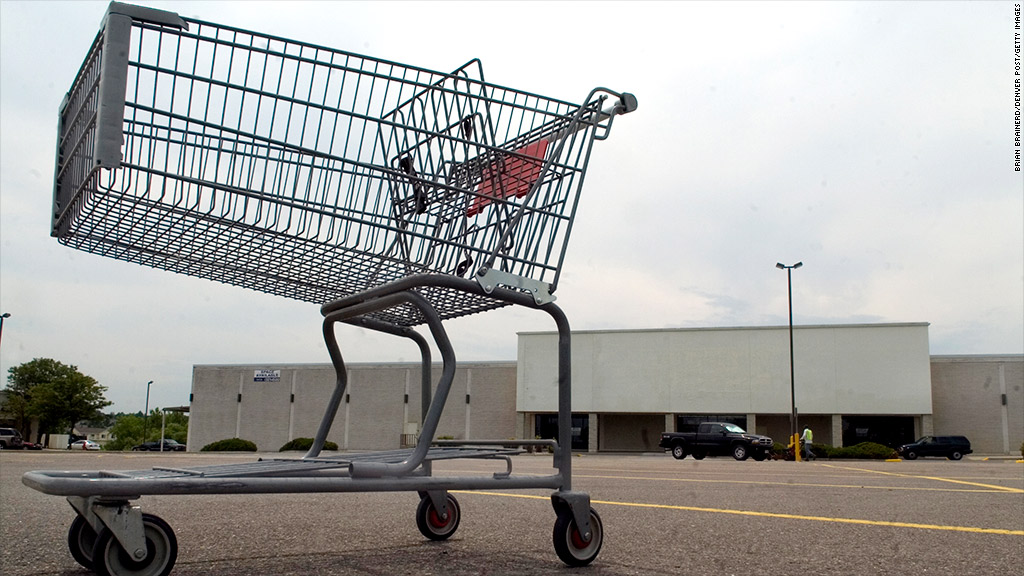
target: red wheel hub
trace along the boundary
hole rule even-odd
[[[447,526],[451,520],[451,513],[447,519],[443,519],[438,513],[436,509],[431,508],[428,517],[430,524],[435,527],[439,528],[443,528]]]
[[[585,541],[581,534],[579,530],[574,527],[571,531],[570,536],[570,540],[573,546],[578,549],[583,549],[587,547],[589,543]]]

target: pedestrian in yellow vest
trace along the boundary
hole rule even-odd
[[[809,427],[805,426],[801,437],[802,455],[805,460],[815,459],[811,449],[813,439],[813,433]]]

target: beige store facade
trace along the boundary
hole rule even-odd
[[[1024,440],[1024,356],[929,356],[926,323],[795,327],[794,334],[795,395],[800,425],[810,424],[818,442],[841,445],[867,440],[891,443],[930,434],[966,434],[978,453],[1009,453]],[[728,420],[781,441],[789,432],[790,390],[788,327],[757,327],[573,332],[573,449],[591,451],[655,451],[662,431],[683,430],[703,420]],[[222,438],[239,437],[254,441],[261,450],[274,451],[292,438],[314,436],[335,381],[334,369],[328,364],[204,365],[194,366],[189,441],[190,451]],[[459,364],[437,435],[457,439],[497,439],[551,437],[555,426],[555,333],[520,333],[517,362],[471,362]],[[406,444],[420,431],[420,365],[409,363],[350,364],[348,393],[334,420],[328,439],[349,450],[395,449]],[[441,366],[434,366],[435,384]]]

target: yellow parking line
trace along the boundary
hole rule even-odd
[[[670,505],[593,500],[591,504],[640,508],[674,510],[772,518],[877,526],[989,534],[1024,536],[1024,530],[1015,530],[962,526],[940,525],[844,518],[800,515],[743,510],[721,509],[674,505]],[[452,491],[462,494],[470,494],[543,500],[549,500],[550,496],[544,496],[481,491]]]
[[[840,466],[828,464],[821,464],[824,466],[833,468],[864,472],[901,477],[924,479],[975,486],[989,489],[1014,493],[1024,493],[1024,490],[1016,488],[973,482],[958,480],[947,478],[928,476],[906,474],[851,467]]]
[[[575,473],[574,478],[582,478],[666,482],[753,485],[764,486],[769,485],[791,487],[869,489],[891,491],[915,491],[938,492],[975,493],[1011,492],[1019,493],[1024,491],[1014,488],[948,479],[945,481],[977,486],[977,489],[901,486],[855,484],[840,484],[797,482],[770,482],[762,480],[742,480],[699,478],[652,477],[636,476],[626,476],[602,474],[583,474]],[[851,470],[862,470],[858,468],[849,468],[825,464],[818,465]],[[909,477],[926,478],[930,477],[906,475]],[[877,472],[871,470],[863,469],[867,472]],[[878,474],[890,474],[882,471]],[[528,475],[542,475],[540,474],[524,474]]]
[[[792,487],[856,488],[861,489],[867,489],[917,491],[955,492],[985,493],[1000,492],[1007,489],[992,490],[998,486],[989,486],[984,489],[964,489],[942,488],[908,487],[878,486],[859,484],[838,484],[816,483],[786,482],[770,482],[754,480],[735,480],[701,479],[656,477],[593,475],[573,474],[577,478],[613,479],[628,480],[668,481],[673,482],[708,483],[739,484],[746,484],[763,486],[768,485],[774,485]],[[981,488],[987,485],[977,484]],[[963,482],[967,484],[973,483]]]

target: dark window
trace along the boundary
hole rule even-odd
[[[885,445],[894,448],[900,445],[914,442],[914,418],[910,416],[842,416],[842,434],[844,446],[852,446],[864,442],[872,442]]]
[[[589,415],[585,414],[572,414],[571,421],[572,432],[571,449],[576,450],[585,450],[589,449]],[[535,435],[543,439],[553,439],[557,440],[558,432],[558,418],[557,414],[537,414],[535,421]]]
[[[743,415],[676,415],[676,431],[681,432],[696,432],[700,423],[705,422],[718,422],[735,424],[746,430],[747,417]]]

